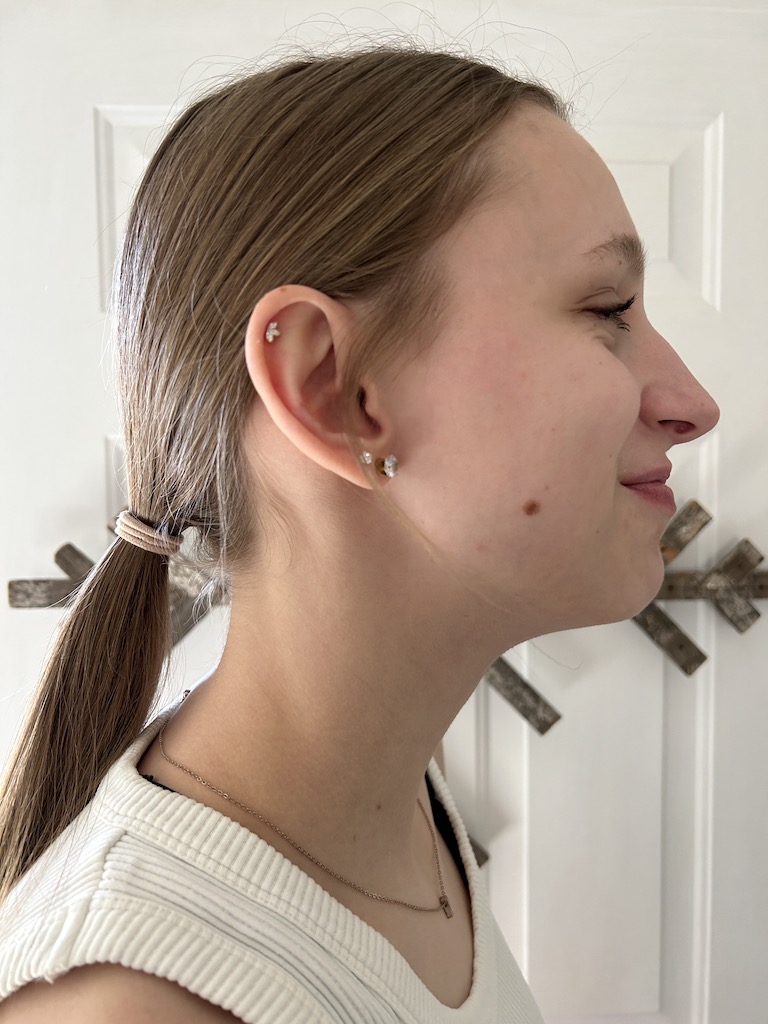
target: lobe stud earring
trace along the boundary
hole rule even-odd
[[[383,458],[379,458],[375,460],[375,467],[379,475],[389,478],[393,478],[397,475],[399,468],[397,459],[395,455],[390,454]]]
[[[265,332],[265,340],[269,343],[275,342],[273,341],[280,336],[280,331],[277,322],[270,322]]]
[[[389,478],[394,478],[398,473],[399,468],[397,459],[394,454],[390,454],[383,458],[378,458],[374,459],[373,455],[369,451],[365,450],[360,453],[360,460],[363,465],[374,465],[376,470],[379,475]]]

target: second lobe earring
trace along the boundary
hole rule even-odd
[[[399,469],[397,457],[391,453],[384,458],[377,458],[375,461],[375,467],[378,473],[382,476],[393,478],[397,475]]]

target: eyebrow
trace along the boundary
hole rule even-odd
[[[626,262],[634,274],[639,277],[644,276],[647,264],[647,256],[645,247],[636,234],[620,233],[599,244],[584,254],[588,258],[602,260],[615,257],[620,263]]]

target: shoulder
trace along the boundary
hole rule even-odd
[[[111,964],[96,964],[71,970],[52,983],[40,981],[26,985],[0,1004],[0,1024],[42,1024],[55,1019],[58,1024],[139,1024],[162,1021],[166,1024],[232,1024],[239,1019],[228,1012],[202,999],[172,982],[152,975]]]

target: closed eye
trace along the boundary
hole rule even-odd
[[[622,303],[604,307],[596,307],[590,308],[584,311],[603,319],[609,321],[621,330],[630,331],[630,325],[623,318],[622,314],[626,313],[634,304],[636,296],[632,296],[630,299]]]

